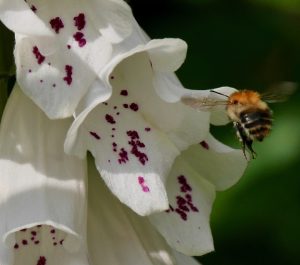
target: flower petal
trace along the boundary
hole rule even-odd
[[[132,31],[132,20],[133,16],[130,8],[124,1],[120,0],[90,0],[87,8],[89,16],[102,35],[111,42],[116,43],[120,42],[130,35]],[[83,0],[82,2],[86,4]]]
[[[208,135],[208,137],[199,144],[191,146],[191,147],[182,153],[182,155],[186,162],[195,170],[200,174],[205,177],[208,181],[214,184],[217,190],[224,190],[230,187],[236,183],[240,178],[243,174],[246,167],[248,163],[240,149],[233,149],[223,144],[215,139],[212,135]]]
[[[144,52],[135,54],[121,62],[110,76],[110,82],[113,88],[112,97],[106,102],[96,107],[90,112],[83,110],[76,119],[68,133],[65,144],[65,151],[83,157],[89,149],[96,158],[97,167],[105,181],[115,195],[123,202],[140,214],[144,215],[152,212],[166,209],[168,205],[163,184],[175,158],[182,150],[206,137],[208,129],[209,114],[199,112],[194,116],[195,111],[181,103],[167,103],[160,99],[152,85],[153,72],[148,54]],[[194,120],[188,119],[190,115],[204,124],[194,126]],[[96,100],[90,102],[100,102]],[[190,131],[192,127],[196,128]],[[87,107],[89,111],[92,109]]]
[[[0,139],[0,167],[1,171],[0,180],[1,185],[0,202],[0,235],[12,252],[19,237],[20,230],[38,225],[49,225],[61,231],[64,235],[64,241],[62,245],[66,251],[78,252],[85,234],[84,219],[86,215],[85,188],[85,179],[86,169],[85,162],[64,154],[63,143],[66,132],[70,124],[70,120],[51,121],[37,108],[35,104],[22,93],[19,87],[15,87],[7,104],[1,124]],[[30,242],[32,246],[35,242]]]
[[[1,264],[4,265],[12,264],[19,265],[27,264],[48,265],[88,265],[87,256],[83,248],[75,252],[71,252],[66,249],[66,241],[68,237],[67,233],[63,231],[47,225],[36,225],[38,226],[28,227],[18,231],[13,234],[14,238],[14,244],[8,247],[3,245],[1,246],[0,255]]]
[[[111,40],[118,42],[130,34],[132,17],[130,9],[123,1],[93,1],[88,4],[81,0],[44,2],[36,1],[18,2],[14,0],[13,8],[4,4],[3,8],[12,8],[12,10],[28,9],[31,16],[41,24],[51,33],[43,36],[33,35],[29,32],[20,30],[16,37],[16,46],[15,53],[18,81],[26,94],[51,118],[64,118],[72,115],[78,103],[112,54],[112,45]],[[116,12],[113,18],[109,18],[106,9],[110,12]],[[6,11],[5,15],[11,19],[11,12]],[[35,23],[30,23],[31,27],[35,30]],[[100,13],[95,13],[97,9],[101,9]],[[29,7],[34,7],[34,13]]]
[[[23,0],[0,0],[0,18],[3,23],[11,30],[17,33],[26,35],[29,34],[37,36],[53,36],[53,33],[49,29],[35,14],[30,6]]]
[[[125,206],[120,203],[108,190],[100,178],[92,160],[89,161],[89,174],[88,218],[88,245],[90,252],[90,256],[91,264],[103,264],[126,265],[138,264],[157,265],[197,265],[191,258],[186,257],[186,259],[179,254],[173,254],[173,252],[168,246],[165,241],[148,221],[147,218],[143,218],[137,215]],[[184,263],[188,260],[191,263]]]
[[[168,205],[163,182],[163,177],[167,175],[173,160],[180,153],[171,142],[154,126],[143,117],[143,107],[136,96],[136,91],[140,89],[140,83],[127,80],[127,75],[123,72],[124,68],[122,66],[113,73],[112,85],[114,89],[111,98],[106,102],[94,108],[85,119],[83,124],[80,115],[73,125],[68,134],[65,145],[67,151],[78,155],[84,157],[88,149],[95,156],[98,169],[105,181],[112,191],[120,200],[128,205],[140,214],[144,215],[154,211],[167,209]],[[143,71],[145,80],[145,86],[151,84],[151,71]],[[147,64],[151,70],[149,60]]]
[[[40,38],[37,40],[25,37],[18,39],[15,49],[15,54],[17,70],[17,75],[18,81],[25,93],[51,118],[64,118],[72,115],[78,103],[86,92],[96,77],[96,70],[104,64],[109,57],[111,52],[111,46],[105,40],[100,38],[91,44],[87,44],[84,52],[80,53],[76,53],[76,47],[69,51],[67,46],[61,46],[54,42],[52,49],[48,47],[52,52],[46,56],[41,53],[39,47],[44,46],[49,42],[47,38]],[[95,53],[102,57],[95,64],[95,58],[90,60]]]
[[[168,210],[162,213],[154,214],[149,217],[150,221],[155,225],[158,230],[165,238],[172,248],[187,255],[202,255],[213,250],[213,241],[209,224],[209,218],[213,201],[215,197],[215,187],[211,184],[189,166],[181,156],[176,159],[166,185],[170,204],[170,206]]]

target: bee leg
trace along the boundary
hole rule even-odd
[[[253,159],[256,157],[256,153],[255,152],[252,148],[252,143],[253,141],[249,138],[245,132],[243,127],[242,126],[239,122],[233,122],[235,130],[236,128],[236,133],[238,138],[242,145],[242,150],[245,158],[247,161],[251,160],[247,157],[246,150],[247,149],[250,151],[252,159]]]
[[[247,147],[247,148],[250,152],[253,160],[254,159],[258,156],[257,155],[256,152],[253,150],[252,145],[253,141],[249,139],[247,139],[246,143],[245,143]]]

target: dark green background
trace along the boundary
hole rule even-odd
[[[184,39],[189,45],[186,61],[177,74],[185,87],[196,89],[206,89],[226,85],[241,89],[248,88],[261,91],[280,81],[300,82],[300,1],[294,0],[221,1],[201,0],[130,0],[134,13],[138,21],[152,38],[177,37]],[[199,258],[204,265],[300,265],[300,96],[298,91],[288,102],[272,105],[275,121],[272,134],[262,143],[256,143],[254,147],[258,154],[257,160],[252,161],[240,182],[228,191],[218,193],[213,210],[211,222],[216,251]],[[231,125],[213,128],[214,134],[228,144],[238,148],[238,143]]]
[[[300,1],[296,0],[230,0],[130,0],[134,13],[138,21],[152,38],[177,37],[184,39],[189,46],[186,62],[177,73],[185,87],[196,89],[205,89],[228,85],[239,89],[248,88],[262,91],[278,81],[289,81],[300,82]],[[287,103],[273,105],[275,123],[272,134],[262,143],[257,143],[254,147],[258,154],[258,158],[251,162],[245,174],[239,183],[229,190],[218,194],[213,210],[211,223],[216,251],[198,259],[205,265],[300,265],[300,117],[300,94],[298,90]],[[0,53],[0,112],[13,80],[12,52],[13,36],[0,25],[1,46]],[[231,146],[239,147],[232,125],[212,128],[214,135]]]

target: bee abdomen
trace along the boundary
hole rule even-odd
[[[271,129],[272,125],[272,114],[270,110],[250,110],[252,111],[242,112],[240,116],[241,122],[242,125],[245,130],[250,138],[254,140],[262,141],[269,133]]]

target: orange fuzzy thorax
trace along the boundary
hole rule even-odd
[[[260,94],[254,91],[248,90],[242,90],[244,91],[240,91],[236,92],[229,96],[229,100],[228,100],[231,104],[235,102],[236,100],[239,104],[244,105],[255,105],[260,104],[261,99]]]

